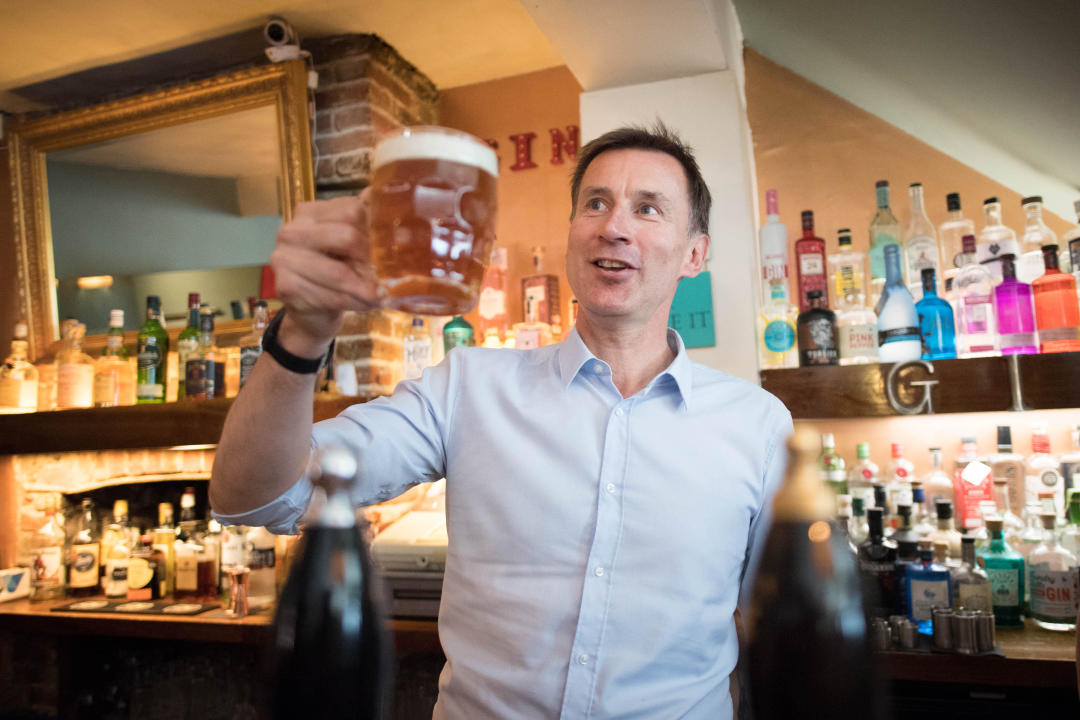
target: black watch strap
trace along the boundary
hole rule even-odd
[[[262,341],[262,349],[272,357],[282,367],[294,373],[301,374],[315,374],[323,367],[327,359],[327,355],[312,359],[298,356],[291,353],[279,344],[277,334],[285,314],[285,310],[281,309],[272,319],[265,329]]]

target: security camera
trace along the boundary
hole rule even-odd
[[[268,57],[272,62],[282,62],[298,58],[301,56],[298,34],[286,20],[277,16],[271,16],[264,25],[263,35],[269,46],[265,50]]]

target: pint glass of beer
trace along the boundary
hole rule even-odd
[[[497,157],[486,143],[466,133],[439,127],[423,126],[402,129],[381,139],[375,147],[370,216],[371,257],[377,279],[378,291],[383,306],[413,314],[432,315],[461,315],[475,307],[485,266],[491,255],[495,238]]]

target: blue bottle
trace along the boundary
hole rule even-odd
[[[936,294],[935,281],[935,269],[925,267],[921,272],[923,291],[923,297],[916,305],[922,342],[922,360],[936,360],[956,358],[955,325],[952,306]]]
[[[921,353],[921,344],[917,311],[914,300],[903,279],[899,246],[893,243],[884,246],[883,250],[886,269],[886,282],[876,308],[878,332],[878,356],[881,363],[893,363],[919,360]]]
[[[920,543],[919,560],[907,566],[907,616],[917,624],[919,633],[927,635],[932,634],[932,608],[937,607],[952,608],[951,577],[947,566],[933,561],[933,552],[925,543]]]

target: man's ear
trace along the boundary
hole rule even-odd
[[[704,233],[700,233],[692,237],[688,246],[681,277],[695,277],[704,269],[705,261],[710,243],[710,238],[708,234]]]

